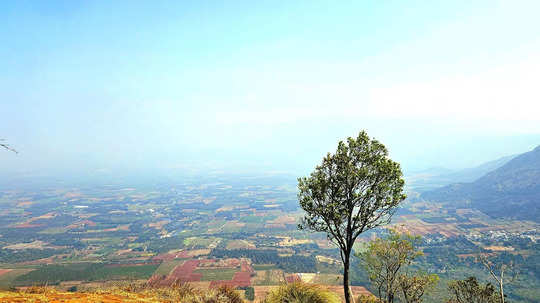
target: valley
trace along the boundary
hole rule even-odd
[[[269,290],[285,282],[300,281],[325,285],[342,296],[341,264],[338,250],[323,234],[300,231],[296,227],[302,214],[298,206],[294,178],[281,176],[237,176],[219,175],[211,177],[185,178],[179,182],[166,182],[138,187],[121,184],[79,187],[53,184],[38,190],[18,189],[5,189],[0,192],[0,286],[4,289],[37,285],[52,285],[61,290],[95,289],[123,281],[146,282],[151,285],[164,286],[186,282],[201,288],[229,285],[260,298]],[[529,287],[540,282],[538,238],[539,223],[528,221],[494,219],[473,208],[455,207],[416,198],[406,202],[396,213],[390,227],[422,236],[425,256],[416,266],[440,275],[443,281],[432,295],[434,300],[444,297],[448,280],[462,278],[472,274],[489,278],[475,258],[481,252],[490,254],[495,260],[513,260],[521,266],[520,284],[509,285],[509,293],[516,302],[526,302],[540,294]],[[353,258],[352,282],[354,295],[367,294],[373,290],[358,260]],[[384,233],[384,228],[366,234],[355,244],[360,251],[364,242]],[[417,196],[412,186],[408,196]]]

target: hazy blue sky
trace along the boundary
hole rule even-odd
[[[135,173],[192,167],[208,167],[274,170],[304,173],[316,164],[325,153],[334,149],[337,141],[364,129],[387,145],[393,157],[409,170],[440,166],[454,168],[470,166],[502,156],[526,151],[540,144],[540,1],[223,1],[1,1],[0,7],[0,135],[21,153],[0,152],[0,164],[3,173],[52,173],[66,170],[85,173],[129,171]]]

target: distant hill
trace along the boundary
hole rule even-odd
[[[515,157],[517,155],[511,155],[487,162],[475,167],[458,170],[452,170],[438,167],[412,173],[407,175],[410,186],[419,192],[424,192],[433,190],[440,187],[454,183],[462,183],[473,182],[486,174],[502,166]]]
[[[473,182],[452,184],[444,187],[423,193],[422,198],[426,200],[454,203],[463,203],[479,210],[494,218],[512,218],[540,222],[540,146],[531,151],[517,156],[500,167],[486,174]]]

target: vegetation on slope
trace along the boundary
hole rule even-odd
[[[284,302],[293,303],[340,303],[341,301],[339,297],[334,293],[319,286],[300,282],[296,282],[283,285],[278,288],[271,291],[267,296],[263,302],[266,303],[280,303]]]
[[[100,290],[89,292],[64,292],[58,291],[52,288],[40,287],[35,287],[20,291],[6,291],[0,292],[0,302],[59,302],[76,303],[91,302],[114,303],[126,302],[133,303],[137,302],[156,303],[178,302],[187,303],[240,303],[244,302],[241,296],[237,291],[227,287],[221,287],[213,289],[205,289],[204,291],[191,287],[186,284],[182,284],[171,287],[161,288],[140,287],[131,285]]]
[[[459,202],[469,204],[492,217],[497,218],[510,218],[540,222],[540,197],[540,146],[531,151],[517,156],[501,167],[491,172],[471,183],[457,183],[432,191],[422,194],[423,199],[445,202],[450,202],[454,203]]]

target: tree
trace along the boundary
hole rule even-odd
[[[245,298],[250,301],[253,301],[255,299],[255,295],[254,288],[250,286],[245,289]]]
[[[505,303],[504,284],[506,282],[513,282],[517,277],[518,272],[514,263],[512,262],[506,264],[501,262],[498,266],[488,259],[487,255],[480,255],[480,261],[488,271],[497,284],[499,288],[499,298],[501,303]],[[505,272],[510,273],[510,278],[505,278]]]
[[[18,153],[17,150],[14,149],[7,144],[5,143],[0,143],[0,147],[4,148],[10,151],[12,151],[16,153]],[[4,139],[0,139],[0,141],[5,141]]]
[[[366,231],[390,222],[391,217],[395,211],[397,205],[407,197],[403,192],[404,183],[402,171],[399,164],[388,157],[388,152],[384,145],[375,139],[370,139],[365,131],[361,131],[356,139],[349,137],[346,142],[340,141],[335,154],[328,154],[308,177],[298,178],[298,197],[300,205],[306,213],[298,228],[307,229],[318,232],[325,232],[330,240],[339,247],[341,259],[344,267],[343,276],[344,295],[346,303],[351,302],[352,298],[349,286],[349,276],[350,258],[355,241],[359,235]]]
[[[475,277],[470,277],[464,280],[458,280],[450,282],[448,288],[452,295],[452,297],[447,303],[499,303],[499,299],[496,294],[495,289],[492,284],[488,283],[485,285],[480,285]]]
[[[419,303],[423,301],[423,296],[427,290],[431,289],[438,283],[439,277],[435,274],[417,274],[413,276],[403,274],[399,276],[398,281],[401,292],[401,297],[404,303]]]
[[[358,254],[362,261],[368,273],[370,279],[375,286],[379,298],[383,301],[389,303],[393,303],[398,294],[404,302],[411,303],[421,302],[425,291],[435,285],[438,281],[438,276],[433,274],[418,273],[411,273],[407,272],[407,267],[417,258],[424,254],[417,248],[421,241],[421,237],[417,236],[413,236],[407,233],[400,233],[395,230],[389,230],[388,236],[384,238],[378,238],[369,242],[364,252]]]

